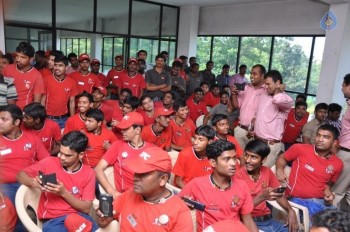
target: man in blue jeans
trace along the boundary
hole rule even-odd
[[[95,197],[95,171],[88,166],[84,165],[81,161],[85,153],[88,142],[86,135],[78,131],[73,131],[63,136],[58,157],[49,157],[19,172],[16,179],[21,183],[33,188],[39,188],[42,192],[39,203],[38,210],[38,218],[44,222],[43,227],[43,231],[67,231],[65,224],[66,217],[73,214],[77,214],[92,222],[92,231],[96,230],[97,226],[93,220],[88,214],[92,206],[92,202]],[[39,171],[46,175],[56,173],[56,181],[44,183],[39,176]]]

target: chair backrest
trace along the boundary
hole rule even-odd
[[[15,203],[17,214],[24,226],[29,232],[40,232],[42,231],[41,226],[42,228],[42,224],[41,221],[37,219],[37,210],[39,202],[41,192],[39,189],[35,188],[30,188],[24,185],[21,185],[16,194]],[[31,218],[28,213],[28,207],[29,207],[34,210],[37,222],[37,224],[33,222]]]
[[[104,172],[110,184],[115,188],[114,171],[114,167],[112,166],[107,167],[104,171]],[[101,193],[105,194],[107,193],[105,189],[99,184],[98,186]]]
[[[206,115],[201,115],[197,118],[196,122],[196,126],[198,127],[202,125],[203,125],[204,117]]]

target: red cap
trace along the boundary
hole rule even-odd
[[[245,232],[249,232],[245,225],[240,221],[235,221],[230,219],[226,219],[228,220],[219,221],[209,226],[202,231],[205,232],[226,232],[228,227],[229,229],[230,227],[230,231],[236,231]]]
[[[133,172],[138,173],[145,173],[153,171],[156,171],[171,172],[172,169],[171,160],[169,153],[158,147],[152,147],[146,149],[137,156],[134,158],[129,159],[125,160],[125,163]]]
[[[173,110],[169,110],[165,108],[161,107],[158,107],[155,109],[154,118],[156,118],[160,116],[167,116],[171,115],[175,113]]]
[[[99,60],[98,59],[94,59],[91,61],[91,65],[97,64],[101,64]]]
[[[119,58],[123,59],[123,55],[121,54],[117,54],[115,57],[115,59]]]
[[[128,60],[128,64],[132,62],[136,62],[134,63],[138,64],[138,60],[135,58],[131,58]]]
[[[144,125],[144,120],[141,114],[136,112],[131,112],[127,114],[123,117],[123,118],[117,125],[118,128],[121,129],[126,129],[133,125],[137,124],[138,125]]]
[[[100,91],[104,96],[107,96],[107,91],[105,87],[101,86],[97,87],[93,87],[93,90],[97,90],[96,89]]]
[[[81,62],[85,60],[91,61],[90,60],[90,58],[88,54],[84,53],[80,55],[78,60],[80,61],[78,62]]]
[[[64,226],[65,226],[68,232],[74,232],[78,231],[83,232],[91,232],[92,230],[92,222],[79,215],[76,213],[72,213],[67,216],[64,222]]]
[[[180,62],[183,63],[183,62],[180,58],[176,58],[174,61]]]

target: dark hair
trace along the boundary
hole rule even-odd
[[[182,55],[178,57],[182,60],[187,59],[188,59],[188,57],[184,55]]]
[[[41,122],[44,122],[46,118],[46,114],[45,107],[41,105],[42,104],[35,102],[33,102],[25,106],[23,110],[24,114],[29,116],[35,119],[39,118]]]
[[[296,96],[296,100],[298,98],[302,98],[306,103],[307,97],[303,94],[299,94]]]
[[[348,75],[347,73],[344,77],[344,81],[343,81],[345,85],[349,85],[350,83],[350,72]]]
[[[219,88],[220,90],[220,86],[218,84],[214,84],[211,86],[211,90],[213,90],[215,88]]]
[[[226,115],[222,114],[214,114],[214,115],[211,120],[212,125],[215,126],[216,126],[216,124],[220,121],[228,118]]]
[[[140,59],[137,59],[137,60],[139,64],[139,65],[147,63],[146,62],[146,61],[142,59],[138,58]]]
[[[200,135],[205,137],[209,140],[210,140],[214,139],[215,135],[215,132],[213,128],[207,125],[202,125],[197,128],[196,127],[195,133],[196,135]]]
[[[332,103],[328,105],[328,112],[337,112],[335,111],[340,112],[342,111],[342,106],[336,103]]]
[[[49,55],[52,56],[56,56],[54,57],[61,55],[65,55],[61,52],[63,51],[55,50],[51,50],[53,51],[50,51]]]
[[[147,98],[149,98],[153,101],[151,97],[149,95],[145,94],[142,96],[141,97],[139,100],[140,105],[144,104],[142,102]]]
[[[266,69],[263,65],[259,64],[257,64],[253,66],[252,69],[255,68],[259,68],[260,69],[260,73],[263,75],[265,75],[266,71]]]
[[[140,103],[139,99],[135,96],[129,96],[125,98],[123,102],[123,104],[129,104],[134,111],[137,107],[138,107]]]
[[[147,51],[143,50],[139,50],[137,53],[137,57],[138,57],[140,53],[145,53],[147,57],[148,54]]]
[[[92,108],[90,109],[86,112],[86,117],[89,118],[93,118],[98,122],[103,122],[104,120],[104,115],[103,111],[99,110],[101,109]]]
[[[328,110],[328,105],[325,103],[320,103],[316,105],[315,108],[315,112],[317,112],[319,110]]]
[[[259,155],[263,159],[268,156],[271,150],[267,143],[259,139],[255,139],[248,142],[245,148],[245,151],[248,151]]]
[[[332,133],[334,141],[335,140],[337,140],[339,136],[339,132],[337,128],[333,126],[328,124],[323,124],[325,125],[321,125],[317,130],[317,132],[320,130],[324,130],[328,131]]]
[[[221,91],[220,93],[220,97],[222,97],[224,95],[228,95],[229,97],[229,93],[226,91]]]
[[[12,104],[11,104],[8,105],[0,106],[0,112],[9,112],[11,116],[13,119],[13,121],[18,120],[16,119],[20,120],[21,123],[23,119],[23,114],[21,109],[16,105]]]
[[[128,88],[124,88],[122,89],[121,89],[120,93],[125,92],[127,92],[131,97],[132,95],[132,91]]]
[[[65,66],[68,66],[68,62],[69,62],[68,58],[62,54],[57,54],[59,55],[55,56],[54,62],[56,63],[61,62],[63,62]]]
[[[276,70],[271,70],[269,71],[264,75],[264,79],[271,78],[272,78],[273,82],[277,83],[275,82],[280,81],[280,84],[284,83],[283,82],[282,76],[280,72]]]
[[[82,97],[87,97],[90,103],[94,102],[93,101],[93,97],[92,94],[89,93],[85,91],[84,91],[76,97],[78,98],[78,99]]]
[[[207,81],[203,81],[200,83],[200,87],[204,86],[202,85],[207,85],[209,87],[210,86],[208,82]]]
[[[168,55],[170,54],[166,51],[161,51],[160,54],[167,55]]]
[[[222,67],[222,69],[226,69],[231,67],[227,64],[224,64]]]
[[[306,102],[304,101],[299,101],[295,103],[295,108],[297,108],[299,106],[305,106],[306,109],[308,107]]]
[[[18,46],[16,48],[16,52],[25,54],[27,56],[31,58],[32,57],[34,57],[35,51],[33,47],[29,43],[25,42],[20,42]]]
[[[207,60],[206,66],[210,65],[208,64],[213,64],[215,63],[211,60],[209,60],[208,62]]]
[[[164,60],[165,61],[166,61],[165,56],[164,58],[163,54],[159,54],[155,57],[155,61],[156,60],[160,58]]]
[[[312,220],[312,227],[323,227],[327,228],[330,232],[345,232],[349,231],[350,225],[350,213],[346,212],[336,209],[329,209],[317,213],[313,215]]]
[[[208,158],[208,159],[212,159],[217,160],[217,159],[223,152],[231,150],[236,150],[235,145],[228,141],[219,139],[207,145],[206,150],[206,154]]]
[[[190,62],[194,60],[196,60],[196,57],[190,57],[189,59],[189,63]]]
[[[181,68],[182,66],[182,62],[178,61],[174,61],[172,64],[172,67],[177,67]]]
[[[70,61],[70,58],[77,58],[77,54],[75,53],[69,53],[68,58]]]
[[[204,94],[204,92],[202,88],[199,87],[194,89],[194,93],[196,93],[200,92]]]
[[[190,66],[190,68],[194,68],[196,66],[200,67],[199,66],[199,64],[197,63],[192,63]]]
[[[164,93],[164,95],[165,97],[165,94],[170,94],[171,95],[173,100],[176,100],[176,96],[174,92],[172,91],[168,91]],[[163,98],[164,98],[164,97],[163,97]]]
[[[243,64],[242,63],[239,67],[239,69],[246,68],[247,68],[247,65]]]
[[[74,151],[78,153],[80,153],[86,150],[88,144],[88,140],[87,136],[83,133],[79,131],[71,131],[63,136],[61,141],[61,145],[65,146]]]
[[[173,107],[174,111],[178,112],[177,111],[182,107],[186,107],[187,106],[185,101],[183,99],[179,99],[175,101],[173,105]]]
[[[229,89],[230,87],[230,86],[226,84],[225,84],[221,86],[222,90],[223,90],[228,87]]]
[[[1,58],[6,59],[8,60],[9,64],[13,64],[14,63],[14,59],[11,53],[5,53],[7,54],[3,54]]]

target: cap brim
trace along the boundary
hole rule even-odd
[[[158,169],[153,168],[149,165],[145,165],[145,163],[140,159],[126,159],[125,162],[126,166],[135,173],[145,173],[157,170]]]
[[[123,121],[125,122],[122,121],[116,125],[117,128],[122,129],[126,129],[132,126],[133,124],[128,121]]]

